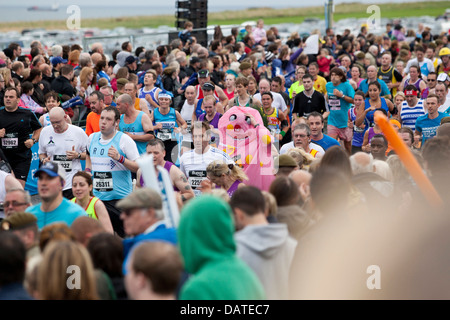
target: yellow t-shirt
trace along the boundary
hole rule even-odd
[[[325,95],[327,93],[326,88],[327,81],[322,76],[318,75],[317,74],[317,78],[314,83],[314,86],[313,86],[315,90]]]
[[[293,97],[293,93],[295,90],[296,94],[297,94],[303,91],[304,91],[304,86],[297,81],[293,83],[289,89],[289,96],[291,100]]]

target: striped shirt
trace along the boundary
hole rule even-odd
[[[400,115],[402,124],[402,125],[411,128],[414,132],[415,128],[415,125],[417,118],[425,114],[425,112],[423,104],[423,99],[419,99],[415,107],[410,107],[405,100],[402,104],[401,111]]]

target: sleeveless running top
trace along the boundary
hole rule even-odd
[[[165,115],[161,114],[158,108],[154,110],[154,126],[158,123],[162,123],[162,129],[157,129],[156,132],[156,137],[164,141],[168,140],[172,140],[173,130],[174,128],[179,126],[178,125],[176,119],[176,112],[174,108],[170,107],[169,112]]]
[[[99,198],[96,197],[95,196],[91,197],[89,202],[86,208],[82,208],[85,210],[89,217],[94,218],[92,219],[98,220],[98,217],[95,210],[95,205],[99,199]],[[71,202],[76,203],[76,197],[75,197],[71,199]]]
[[[133,135],[144,135],[145,133],[142,124],[142,117],[144,113],[143,111],[140,111],[134,122],[133,122],[129,124],[125,123],[124,118],[124,114],[121,115],[119,125],[119,130],[123,132],[127,132]],[[146,146],[147,142],[145,141],[134,141],[136,144],[140,155],[145,154],[146,152]]]

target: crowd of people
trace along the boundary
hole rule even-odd
[[[82,300],[162,299],[201,300],[263,300],[324,298],[381,298],[366,287],[366,268],[373,263],[388,265],[392,258],[397,262],[387,273],[391,282],[384,285],[383,298],[434,297],[431,285],[412,284],[396,277],[405,263],[411,278],[444,276],[448,266],[442,257],[436,258],[434,269],[411,267],[412,251],[422,238],[423,252],[429,235],[440,234],[445,245],[447,220],[420,216],[431,211],[445,213],[450,167],[450,34],[434,34],[420,23],[415,30],[407,30],[396,20],[380,35],[373,33],[364,24],[356,35],[349,30],[337,35],[331,27],[323,33],[314,29],[310,36],[319,35],[317,53],[306,53],[307,41],[294,31],[287,40],[281,38],[276,27],[267,27],[261,19],[255,27],[233,28],[229,36],[224,36],[219,25],[207,46],[198,43],[190,21],[177,39],[153,49],[133,46],[128,40],[109,56],[100,42],[89,46],[56,44],[47,49],[37,40],[31,43],[30,54],[23,54],[19,44],[12,43],[0,53],[0,200],[3,205],[0,227],[0,299]],[[33,202],[26,185],[32,161],[40,161],[32,176],[37,179],[38,202]],[[179,217],[175,225],[167,220],[167,196],[176,204]],[[384,116],[398,136],[394,142],[378,122]],[[139,160],[151,154],[154,168],[143,167]],[[424,191],[420,174],[434,187]],[[409,221],[408,230],[420,230],[406,234],[400,222]],[[148,181],[148,170],[156,172],[156,181]],[[403,251],[394,259],[392,252],[401,244]],[[32,148],[37,143],[39,159],[33,159]],[[364,243],[374,255],[362,254]],[[448,297],[448,290],[440,290],[438,297]],[[168,181],[171,192],[162,192]],[[375,232],[384,227],[383,238]],[[400,143],[408,152],[398,152]],[[438,254],[446,251],[433,248]]]

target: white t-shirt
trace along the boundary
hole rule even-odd
[[[201,192],[198,188],[203,180],[207,178],[207,174],[206,169],[211,162],[216,160],[223,161],[229,164],[234,164],[234,162],[229,155],[219,149],[210,146],[208,151],[202,154],[197,153],[193,150],[183,153],[180,159],[180,170],[185,174],[188,179],[189,183],[195,194],[197,196],[201,194]]]
[[[191,124],[192,126],[192,117],[194,110],[196,106],[194,101],[194,104],[190,105],[187,100],[186,100],[183,105],[180,112],[181,117],[185,120],[188,126],[187,127],[187,133],[183,135],[183,140],[186,141],[192,141]]]
[[[56,133],[51,125],[43,128],[40,134],[39,143],[39,154],[45,154],[50,157],[51,161],[56,162],[62,166],[65,170],[66,178],[64,190],[70,189],[72,186],[72,179],[75,173],[82,170],[80,159],[67,160],[66,151],[71,151],[73,149],[79,153],[85,152],[87,147],[88,137],[84,131],[84,130],[77,126],[69,124],[66,131],[62,133]]]
[[[315,143],[311,142],[310,141],[309,148],[312,150],[316,150],[317,152],[317,154],[322,155],[325,153],[325,150],[319,145]],[[285,144],[281,147],[280,151],[280,155],[283,154],[287,153],[290,149],[295,148],[294,143],[293,141],[290,142]]]
[[[280,93],[273,92],[271,91],[273,98],[272,106],[284,113],[287,108],[286,103],[283,97]],[[258,93],[254,95],[253,98],[258,100],[261,101],[261,93]]]
[[[439,106],[438,111],[441,112],[445,112],[450,106],[450,97],[448,94],[447,97],[443,105]]]

